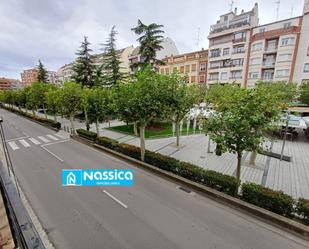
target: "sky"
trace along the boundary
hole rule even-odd
[[[117,49],[132,45],[137,46],[136,36],[131,30],[140,18],[144,24],[155,23],[164,25],[165,35],[173,39],[180,53],[188,52],[208,47],[207,37],[211,25],[215,23],[220,15],[229,12],[231,1],[226,0],[102,0],[0,0],[0,77],[6,77],[20,79],[20,73],[25,69],[36,67],[39,58],[48,70],[56,70],[61,66],[74,60],[76,52],[84,35],[87,35],[94,53],[99,53],[113,25],[116,25],[117,35]],[[234,0],[233,8],[237,7],[239,12],[243,9],[247,11],[252,9],[256,1],[259,5],[259,14],[260,24],[276,21],[276,0]],[[304,0],[280,0],[279,20],[301,15]]]

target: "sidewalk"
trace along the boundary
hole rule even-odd
[[[250,152],[244,152],[241,173],[241,182],[247,182],[245,181],[256,183],[277,190],[281,190],[295,198],[303,197],[309,200],[309,142],[303,138],[296,141],[286,141],[286,145],[284,154],[292,157],[292,161],[288,162],[262,155],[257,155],[255,167],[249,164]],[[198,131],[195,135],[181,136],[180,143],[180,148],[176,148],[175,143],[175,137],[151,139],[146,139],[146,149],[170,156],[180,160],[189,162],[204,168],[230,175],[236,175],[236,166],[237,162],[236,155],[229,153],[225,153],[221,156],[216,156],[214,152],[215,148],[215,144],[211,142],[211,149],[212,153],[207,153],[208,141],[208,137]],[[139,138],[134,136],[121,133],[106,129],[109,125],[107,122],[99,125],[100,136],[105,136],[121,142],[139,146]],[[279,140],[274,143],[273,152],[280,153],[282,145],[282,140]],[[74,120],[75,128],[86,128],[85,123]],[[58,117],[58,121],[70,128],[70,123],[67,119]],[[120,121],[112,121],[110,125],[114,126],[125,124]],[[91,131],[96,132],[95,125],[91,125]],[[39,113],[38,115],[44,117],[44,114]],[[52,115],[47,117],[53,119]]]

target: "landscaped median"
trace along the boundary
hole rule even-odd
[[[1,103],[1,108],[5,109],[9,111],[23,116],[41,124],[45,126],[50,127],[56,129],[60,129],[61,127],[61,123],[53,120],[44,118],[28,113],[21,110],[6,106],[2,104]]]
[[[221,199],[229,200],[228,202],[233,205],[239,207],[256,215],[264,219],[268,219],[274,223],[304,236],[309,238],[309,227],[294,221],[298,221],[308,225],[309,223],[309,200],[302,199],[296,200],[281,191],[277,191],[252,183],[242,183],[242,195],[236,194],[237,184],[236,178],[231,176],[214,171],[204,169],[192,164],[185,162],[154,152],[146,151],[145,156],[145,162],[137,161],[140,160],[140,148],[135,146],[122,143],[106,137],[97,137],[96,133],[82,129],[78,129],[77,134],[81,137],[87,139],[95,144],[102,146],[108,150],[114,151],[119,155],[123,154],[132,158],[137,162],[143,165],[145,163],[159,169],[164,172],[170,172],[174,175],[180,176],[179,179],[184,178],[193,182],[191,186],[203,185],[224,193],[234,197],[229,197],[219,193],[210,194]],[[252,204],[244,204],[246,202]]]

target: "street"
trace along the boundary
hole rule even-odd
[[[70,139],[66,133],[62,132],[57,133],[31,121],[1,109],[0,114],[4,119],[3,125],[9,150],[18,181],[32,208],[38,217],[52,244],[57,248],[87,249],[93,248],[120,249],[124,248],[133,249],[160,249],[181,248],[185,249],[236,248],[272,249],[297,248],[308,248],[305,242],[297,237],[238,211],[192,192],[188,193],[175,184],[141,169],[135,167],[108,154],[96,150],[78,142]],[[70,168],[94,169],[98,168],[111,169],[133,169],[135,181],[134,187],[62,187],[61,178],[61,169],[72,169]]]

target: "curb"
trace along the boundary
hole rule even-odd
[[[71,138],[86,145],[93,147],[97,149],[111,154],[128,162],[132,163],[136,166],[140,168],[148,171],[177,183],[184,185],[194,190],[202,195],[210,198],[221,203],[226,204],[253,216],[258,219],[262,221],[275,226],[281,229],[294,234],[303,239],[309,241],[309,227],[290,219],[254,205],[228,195],[198,183],[192,181],[182,177],[156,167],[149,164],[128,156],[115,151],[97,144],[96,143],[85,138],[80,137],[76,135],[71,135]]]

